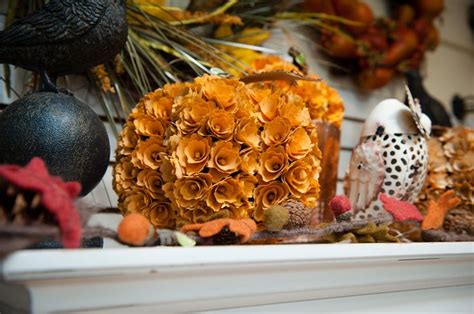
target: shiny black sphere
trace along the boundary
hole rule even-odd
[[[105,127],[96,114],[85,104],[73,97],[60,93],[41,92],[31,94],[14,102],[0,113],[0,164],[4,163],[25,165],[35,156],[41,157],[45,162],[51,174],[62,177],[63,181],[77,181],[81,183],[82,189],[81,195],[87,194],[99,183],[107,168],[110,156],[110,145]]]

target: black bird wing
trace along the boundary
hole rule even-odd
[[[0,33],[0,45],[16,46],[37,45],[62,42],[74,39],[81,36],[90,30],[101,18],[104,14],[107,7],[107,0],[51,0],[39,10],[30,15],[20,19],[11,24],[9,27]]]

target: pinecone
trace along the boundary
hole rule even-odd
[[[309,225],[311,220],[311,214],[312,210],[304,206],[304,204],[298,201],[293,199],[288,199],[283,205],[283,207],[287,208],[289,213],[288,223],[286,225],[285,229],[292,229],[304,227]]]
[[[453,231],[457,233],[465,233],[469,234],[474,235],[474,213],[467,209],[454,209],[449,212],[446,216],[444,221],[443,228],[448,231]]]
[[[54,223],[55,220],[53,215],[43,208],[41,204],[41,196],[33,191],[26,191],[19,189],[14,185],[8,183],[4,179],[0,178],[0,224],[29,225],[37,223]]]
[[[70,248],[80,247],[82,226],[79,215],[74,204],[74,200],[79,194],[81,188],[79,182],[64,182],[61,178],[50,175],[44,161],[38,157],[34,157],[25,167],[7,164],[0,166],[0,255],[29,246],[45,238],[61,239],[65,247]]]

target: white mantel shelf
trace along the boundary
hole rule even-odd
[[[0,297],[0,312],[32,310],[36,313],[53,312],[97,312],[106,313],[207,311],[211,312],[260,311],[273,312],[279,310],[292,312],[300,310],[353,310],[372,311],[417,309],[425,311],[448,311],[473,313],[474,265],[474,242],[461,243],[421,243],[399,244],[280,245],[177,248],[144,248],[20,251],[9,256],[1,262]]]

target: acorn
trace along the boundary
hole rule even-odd
[[[264,224],[268,231],[281,231],[282,229],[286,229],[290,230],[304,227],[309,225],[311,220],[311,209],[304,206],[304,204],[296,200],[290,199],[280,205],[275,205],[271,207],[264,212]]]
[[[332,211],[338,222],[346,221],[350,221],[352,217],[352,212],[351,210],[352,208],[350,200],[344,195],[338,195],[334,197],[333,197],[329,203],[329,206]]]
[[[307,208],[304,204],[296,200],[292,199],[288,199],[283,205],[289,212],[289,216],[288,221],[284,229],[294,229],[304,227],[309,225],[311,220],[311,216],[312,210],[311,208]]]

